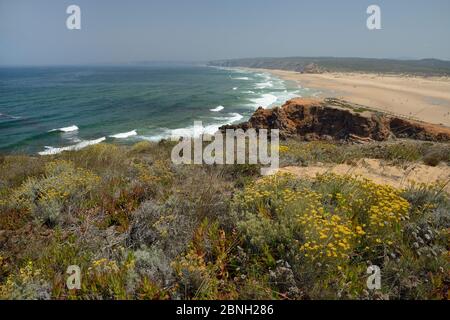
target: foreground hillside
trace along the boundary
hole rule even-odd
[[[443,175],[429,175],[435,179],[426,184],[405,183],[397,188],[379,178],[376,183],[361,176],[349,176],[353,172],[317,172],[319,176],[302,174],[303,169],[344,165],[356,168],[369,159],[400,170],[418,165],[449,174],[450,144],[444,143],[397,140],[359,145],[336,142],[306,142],[291,137],[280,146],[282,167],[297,168],[297,172],[261,177],[257,166],[174,166],[170,160],[171,142],[154,143],[142,142],[130,147],[100,144],[79,151],[44,157],[22,156],[4,156],[0,158],[0,298],[5,299],[343,299],[447,299],[449,282],[448,239],[450,204]],[[65,285],[68,265],[79,265],[82,271],[82,290],[68,290]],[[381,267],[382,290],[370,291],[366,285],[366,270],[371,264]]]

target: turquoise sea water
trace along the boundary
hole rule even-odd
[[[106,141],[125,143],[133,143],[140,140],[157,140],[170,137],[173,132],[179,135],[192,135],[194,121],[203,121],[203,132],[214,133],[220,125],[246,121],[258,106],[268,107],[281,104],[291,97],[308,95],[310,92],[293,83],[289,83],[265,73],[240,70],[197,66],[186,66],[172,67],[128,66],[126,67],[60,67],[0,68],[0,152],[19,152],[49,154],[65,150],[78,149],[90,144]]]

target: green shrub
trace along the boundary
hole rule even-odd
[[[237,298],[237,294],[235,285],[230,279],[228,268],[234,243],[233,237],[227,237],[225,231],[221,230],[217,223],[210,223],[206,218],[196,230],[191,243],[186,254],[181,256],[174,262],[173,266],[180,283],[181,297],[185,299],[191,298],[198,299],[228,299]]]
[[[155,149],[155,145],[157,145],[157,143],[155,143],[148,141],[142,141],[133,145],[129,152],[129,153],[134,155],[137,154],[149,153],[153,151]]]
[[[84,206],[89,206],[89,200],[92,196],[91,193],[99,183],[100,178],[89,171],[85,169],[77,168],[70,162],[62,160],[46,163],[44,175],[38,178],[30,178],[12,193],[11,205],[30,212],[39,220],[45,223],[52,225],[58,222],[61,214],[64,210],[69,211]]]
[[[41,175],[44,171],[44,167],[45,161],[41,158],[37,157],[25,156],[5,156],[0,158],[0,194],[4,191],[8,191],[8,189],[17,187],[25,180],[31,177],[35,177]]]
[[[436,166],[443,160],[443,155],[439,152],[434,151],[427,154],[423,157],[423,162],[427,165],[435,167]]]
[[[123,147],[111,144],[101,143],[83,149],[78,151],[70,152],[65,152],[58,156],[58,159],[69,161],[77,167],[86,169],[102,176],[105,181],[113,177],[126,175],[128,172],[128,162],[126,149]]]
[[[386,154],[385,159],[400,162],[406,161],[409,162],[418,161],[421,157],[421,153],[416,144],[412,143],[402,143],[396,144],[388,145],[385,150]]]
[[[293,165],[295,164],[305,166],[311,163],[320,162],[331,162],[339,163],[345,161],[348,156],[346,153],[346,147],[332,142],[315,141],[311,142],[305,142],[293,140],[288,140],[285,145],[280,146],[280,160],[282,165]]]

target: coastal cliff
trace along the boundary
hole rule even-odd
[[[299,137],[305,141],[326,140],[357,142],[384,141],[393,138],[405,138],[428,141],[450,141],[450,129],[442,126],[425,123],[371,110],[359,105],[336,99],[327,99],[323,100],[299,98],[295,98],[286,102],[283,106],[270,109],[258,108],[248,121],[242,124],[222,126],[220,130],[233,129],[240,129],[247,130],[251,128],[257,129],[280,129],[280,138]]]

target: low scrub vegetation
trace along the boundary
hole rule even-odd
[[[440,163],[450,165],[450,145],[446,143],[435,143],[414,141],[388,142],[373,143],[361,145],[335,143],[319,141],[315,141],[306,143],[292,139],[287,141],[280,147],[281,165],[300,165],[307,166],[318,162],[327,163],[343,163],[350,162],[364,158],[382,159],[391,164],[400,165],[407,163],[423,163],[432,166],[438,166]]]
[[[141,142],[131,147],[100,144],[79,151],[44,157],[24,156],[4,156],[0,158],[0,299],[447,299],[449,286],[448,233],[450,225],[450,201],[443,184],[417,184],[401,190],[358,177],[324,174],[308,180],[283,173],[261,178],[258,166],[246,165],[223,166],[189,165],[173,165],[169,156],[174,143],[163,141],[159,143]],[[382,159],[393,164],[420,162],[429,165],[448,165],[450,161],[450,145],[412,142],[394,142],[363,145],[342,145],[325,142],[304,142],[288,140],[280,148],[282,165],[306,166],[315,163],[344,163],[368,157]],[[370,290],[367,286],[367,268],[373,264],[381,268],[381,290]],[[81,289],[68,289],[66,269],[72,264],[81,268]]]

